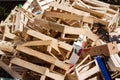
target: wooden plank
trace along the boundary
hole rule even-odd
[[[110,5],[110,4],[97,0],[90,0],[93,2],[97,4],[98,5],[104,6],[105,7],[109,7]]]
[[[41,74],[45,74],[45,73],[47,69],[47,68],[40,66],[34,64],[23,60],[18,58],[13,58],[10,62],[17,65],[31,70]]]
[[[89,13],[94,16],[95,16],[99,18],[102,18],[106,15],[104,14],[93,10],[83,7],[80,5],[79,4],[77,1],[73,6],[78,9]]]
[[[21,46],[37,46],[46,45],[50,45],[51,44],[51,40],[40,40],[38,41],[30,41],[22,44]]]
[[[11,63],[15,64],[19,66],[23,67],[36,72],[44,75],[56,80],[64,80],[64,76],[62,75],[57,74],[50,72],[48,68],[40,66],[37,65],[23,60],[18,58],[13,58],[11,61]]]
[[[19,31],[21,21],[20,23],[21,19],[21,17],[20,12],[17,12],[16,15],[15,26],[15,30],[14,28],[13,32],[18,31]]]
[[[93,1],[93,0],[91,1],[90,0],[83,0],[84,3],[92,5],[92,6],[96,6],[96,7],[109,7],[111,5],[106,3],[102,2],[99,1],[99,2],[95,2],[95,0]],[[99,2],[100,2],[100,3]]]
[[[22,80],[22,76],[20,75],[16,72],[9,68],[8,65],[7,65],[3,62],[0,60],[0,67],[1,67],[7,72],[15,79],[18,80],[16,79],[21,79]]]
[[[45,11],[43,14],[43,16],[47,17],[51,17],[56,18],[64,19],[77,20],[82,20],[83,17],[79,15],[72,14],[66,13],[57,12]]]
[[[83,17],[83,22],[90,24],[93,24],[93,18],[91,17]]]
[[[19,51],[23,52],[27,54],[35,57],[43,60],[52,64],[56,65],[56,66],[61,68],[65,70],[68,70],[69,68],[69,66],[61,61],[57,60],[51,56],[45,54],[41,52],[39,52],[35,50],[22,46],[18,45],[16,49]]]
[[[38,17],[36,19],[35,17],[33,24],[35,24],[42,27],[49,29],[51,29],[61,32],[63,32],[64,28],[64,25],[58,24],[54,22],[49,21],[41,19]]]
[[[5,31],[4,36],[11,39],[15,39],[17,36],[11,33],[7,32],[6,33]]]
[[[101,24],[106,26],[107,27],[108,26],[108,22],[104,20],[94,17],[93,16],[94,20],[95,21]]]

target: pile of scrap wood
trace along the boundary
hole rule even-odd
[[[118,45],[120,42],[119,38],[120,34],[118,26],[119,16],[119,10],[118,6],[112,5],[96,0],[29,0],[22,6],[16,6],[5,20],[0,23],[0,60],[0,67],[10,74],[14,79],[19,80],[107,80],[118,79],[120,75],[120,61]]]

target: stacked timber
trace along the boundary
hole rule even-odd
[[[118,79],[120,74],[120,61],[118,45],[120,43],[119,39],[115,40],[114,41],[114,37],[118,38],[120,34],[118,26],[119,16],[119,6],[112,5],[96,0],[27,0],[25,4],[21,8],[20,6],[16,6],[5,20],[0,22],[0,58],[0,67],[10,74],[14,79],[19,80],[103,80],[107,80]]]

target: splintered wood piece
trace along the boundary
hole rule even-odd
[[[0,60],[0,67],[1,67],[7,72],[15,79],[21,79],[22,80],[22,76],[20,75],[16,72],[8,67],[8,65],[7,65],[3,62]]]
[[[11,63],[15,64],[22,67],[29,69],[36,72],[46,76],[56,80],[64,80],[64,75],[58,74],[57,74],[50,72],[48,68],[40,66],[37,65],[23,60],[18,58],[13,58],[11,61]]]
[[[61,61],[57,60],[51,56],[45,54],[41,52],[39,52],[35,50],[22,46],[18,45],[16,49],[19,51],[23,52],[27,54],[38,58],[50,63],[53,64],[58,67],[63,69],[64,70],[68,70],[69,68],[69,66]]]

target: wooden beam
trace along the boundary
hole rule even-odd
[[[61,61],[57,60],[51,56],[45,54],[41,52],[39,52],[35,50],[22,46],[18,45],[16,49],[19,51],[23,52],[27,54],[38,58],[45,61],[55,65],[56,66],[62,68],[62,69],[67,70],[69,69],[69,66]]]
[[[0,60],[0,67],[1,67],[7,72],[15,79],[18,80],[16,79],[21,79],[22,80],[22,76],[20,75],[16,72],[10,68],[7,66],[9,65],[7,65],[3,62]]]

